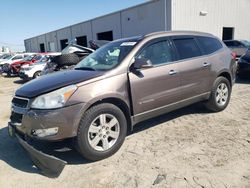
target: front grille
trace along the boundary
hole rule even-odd
[[[23,115],[21,114],[17,114],[19,113],[12,112],[10,119],[12,123],[22,123],[22,121]]]
[[[23,108],[27,108],[28,106],[28,104],[29,100],[27,99],[20,98],[14,97],[12,101],[12,104],[17,107]]]

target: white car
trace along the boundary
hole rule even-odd
[[[40,76],[48,61],[49,63],[53,57],[62,54],[60,53],[52,53],[54,54],[46,55],[40,60],[40,61],[33,64],[25,65],[22,66],[20,71],[19,73],[19,77],[25,80],[35,79],[36,78]]]
[[[0,60],[0,66],[6,64],[11,64],[19,61],[32,54],[28,53],[24,53],[26,54],[17,54],[11,55],[6,58],[2,60]]]
[[[4,60],[8,59],[14,55],[11,54],[2,54],[0,57],[0,62],[2,61],[6,61]]]

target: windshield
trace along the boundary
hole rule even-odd
[[[50,56],[43,56],[40,60],[35,63],[38,64],[43,64],[48,62],[49,60],[50,62]]]
[[[37,55],[33,58],[34,61],[38,61],[43,57],[41,55]]]
[[[31,56],[27,56],[25,59],[24,57],[24,61],[31,61],[33,59],[34,55],[29,55]]]
[[[14,56],[12,55],[8,55],[8,56],[3,59],[9,60]]]
[[[1,59],[6,59],[10,57],[12,55],[8,54],[5,54],[1,56]]]
[[[250,41],[244,40],[241,42],[248,48],[250,48]]]
[[[138,41],[120,41],[116,42],[112,42],[106,45],[105,45],[93,53],[88,56],[76,65],[75,69],[82,69],[99,70],[103,70],[103,71],[112,69],[121,63],[121,62],[133,48],[137,43]]]

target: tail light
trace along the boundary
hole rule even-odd
[[[235,54],[237,53],[233,52],[231,54],[233,60],[236,60],[237,55]]]

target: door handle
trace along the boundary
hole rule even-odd
[[[211,65],[210,63],[206,62],[204,62],[203,65],[203,67],[207,67]]]
[[[170,73],[168,74],[172,76],[177,74],[178,72],[174,70],[172,70],[169,72]]]

